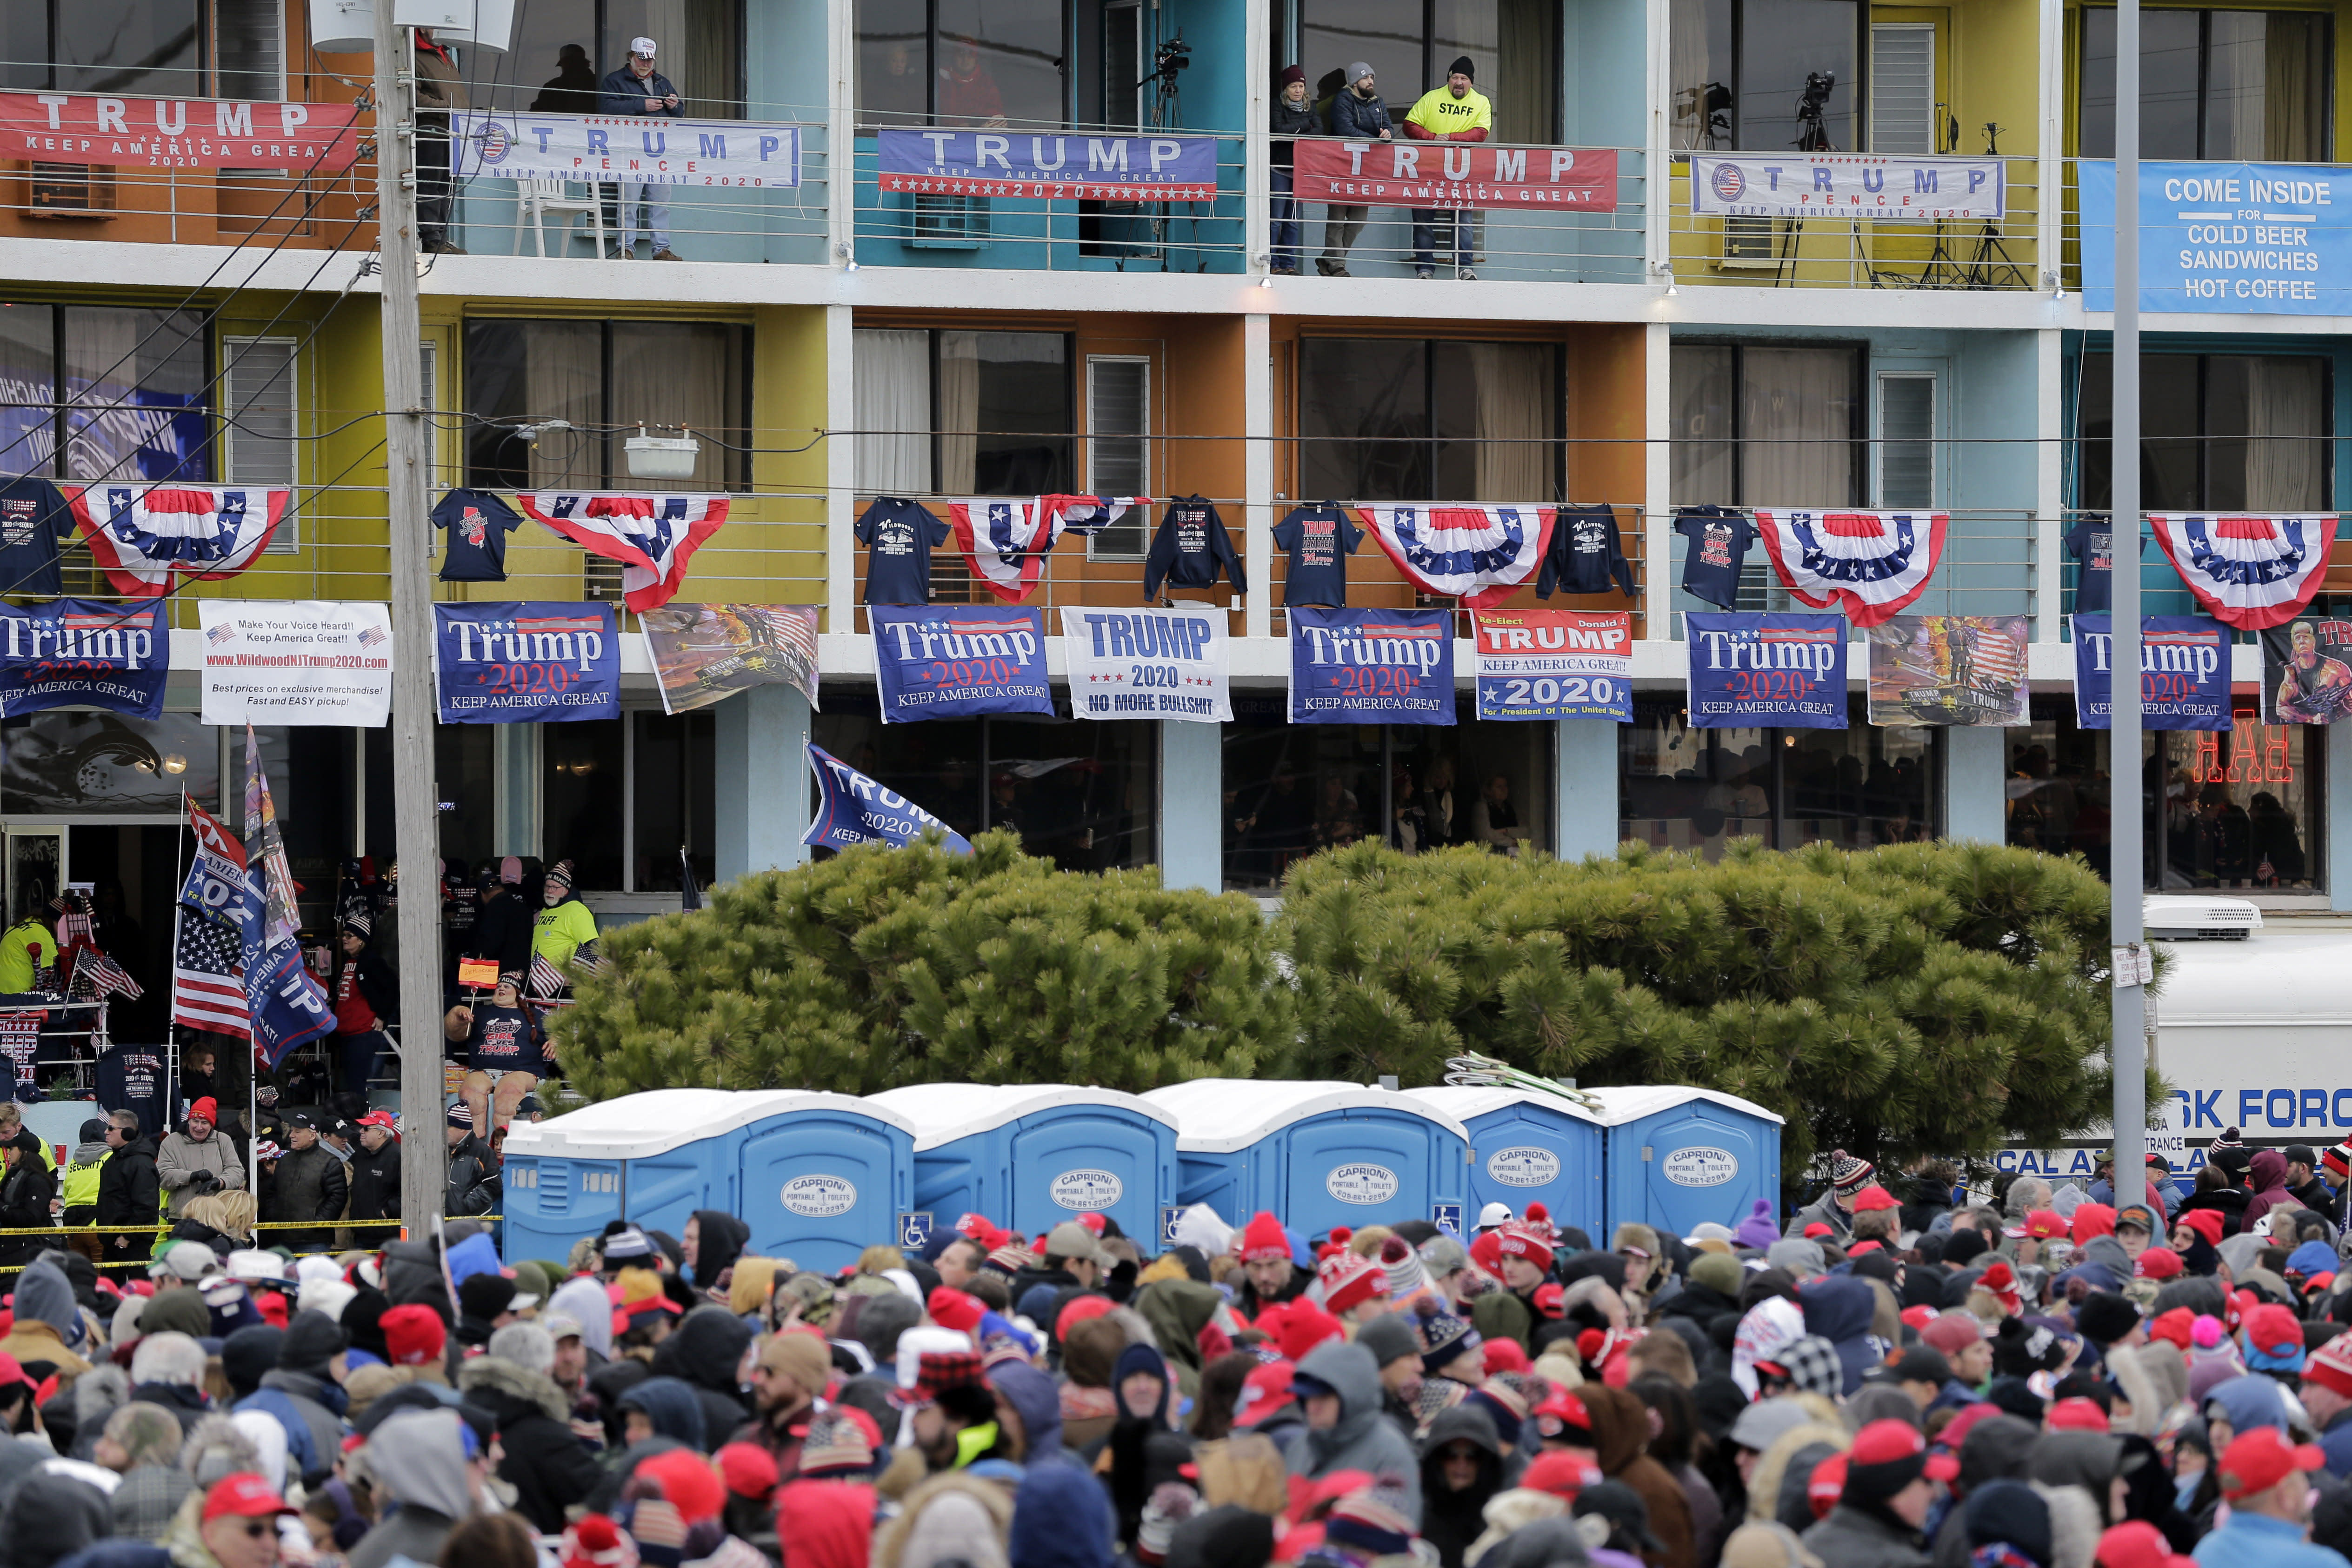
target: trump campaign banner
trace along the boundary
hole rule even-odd
[[[1693,216],[1853,219],[1916,223],[1998,221],[2005,216],[2005,161],[1998,157],[1779,153],[1690,154],[1690,198]]]
[[[353,165],[359,152],[358,106],[350,104],[121,97],[84,93],[0,92],[0,157],[48,163],[173,169],[222,168],[314,170],[339,174]]]
[[[821,805],[802,843],[837,850],[872,843],[903,847],[929,829],[940,834],[945,847],[959,853],[971,854],[971,844],[930,813],[810,742],[804,750],[820,788]]]
[[[615,615],[610,604],[549,602],[435,604],[436,688],[439,719],[442,723],[553,722],[619,718],[620,656]]]
[[[2142,616],[2142,726],[2149,730],[2227,731],[2233,728],[2229,633],[2208,616]],[[2109,614],[2072,615],[2078,728],[2104,731],[2112,727],[2113,638]]]
[[[10,716],[63,706],[98,707],[152,721],[161,717],[169,661],[169,635],[163,601],[121,605],[72,598],[21,609],[0,605],[0,714]]]
[[[1631,613],[1587,613],[1566,610],[1473,611],[1478,717],[1517,721],[1597,717],[1632,722]]]
[[[458,149],[456,175],[523,180],[591,180],[727,188],[794,188],[800,184],[801,128],[791,123],[683,120],[656,116],[593,116],[477,111],[457,113],[452,132]]]
[[[2017,727],[2029,723],[2028,657],[2029,622],[2025,616],[1895,616],[1868,628],[1868,722],[1879,726]]]
[[[1837,615],[1793,613],[1762,614],[1685,612],[1685,618],[1688,654],[1687,700],[1689,721],[1694,729],[1769,727],[1847,729],[1846,622]]]
[[[381,727],[388,722],[392,680],[392,646],[388,607],[382,604],[205,600],[198,603],[204,659],[200,679],[202,722],[208,724],[252,724]]]
[[[2333,724],[2352,714],[2352,620],[2307,615],[2283,627],[2265,628],[2261,634],[2263,652],[2262,702],[2265,724]]]
[[[1044,616],[1041,609],[998,606],[868,606],[882,720],[887,723],[1013,713],[1054,713],[1045,658]]]
[[[1348,724],[1381,722],[1446,725],[1456,723],[1450,611],[1439,610],[1330,609],[1292,605],[1286,612],[1291,636],[1290,711],[1292,722]]]
[[[641,615],[640,625],[667,713],[675,714],[715,704],[735,692],[765,684],[788,684],[802,693],[814,710],[818,705],[818,608],[813,605],[674,605]]]
[[[1293,142],[1293,184],[1299,201],[1444,209],[1526,208],[1610,214],[1617,210],[1618,154],[1615,151],[1395,140],[1384,142],[1302,138]]]
[[[881,130],[877,132],[879,187],[882,191],[1051,199],[1209,201],[1217,195],[1217,138],[1209,136],[1031,133],[997,130]]]
[[[1073,715],[1087,719],[1145,718],[1202,722],[1231,721],[1228,631],[1223,611],[1179,608],[1107,610],[1064,608],[1061,613]]]

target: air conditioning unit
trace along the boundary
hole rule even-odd
[[[1777,250],[1774,220],[1768,216],[1729,216],[1722,219],[1722,251],[1718,265],[1726,268],[1777,268],[1780,264]]]
[[[920,248],[978,249],[990,244],[990,198],[965,195],[915,194],[911,197],[908,246]]]
[[[2147,936],[2153,941],[2244,941],[2263,928],[2261,910],[2252,901],[2229,898],[2169,895],[2144,898],[2142,918]]]

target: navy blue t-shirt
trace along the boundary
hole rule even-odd
[[[44,479],[23,477],[0,481],[0,592],[54,596],[63,595],[58,545],[73,538],[76,531],[72,511],[57,487]]]
[[[928,605],[930,601],[930,556],[933,549],[950,538],[950,528],[920,504],[899,497],[877,497],[858,518],[854,528],[855,538],[868,546],[868,563],[864,602],[870,605]]]
[[[461,489],[450,490],[431,514],[434,526],[448,533],[439,580],[446,582],[505,582],[504,556],[508,534],[520,525],[520,516],[500,498],[484,491]]]
[[[1288,553],[1283,604],[1286,605],[1347,606],[1346,557],[1354,553],[1365,534],[1341,507],[1328,502],[1293,509],[1272,531],[1273,543]]]
[[[468,1041],[469,1066],[476,1070],[519,1070],[538,1077],[548,1076],[544,1035],[537,1017],[520,1008],[504,1008],[486,1000],[472,1003],[472,1026]]]
[[[1735,608],[1746,552],[1756,538],[1753,522],[1746,513],[1713,505],[1678,509],[1674,528],[1688,541],[1682,580],[1684,591],[1724,609]]]
[[[2112,523],[2108,513],[2087,513],[2080,516],[2062,540],[2067,551],[2078,563],[2074,609],[2076,613],[2106,613],[2111,609],[2114,555]],[[2140,553],[2145,554],[2147,542],[2144,534],[2140,542]]]
[[[96,1089],[98,1104],[107,1111],[131,1110],[139,1114],[142,1134],[159,1138],[167,1129],[167,1108],[173,1104],[168,1067],[163,1049],[155,1046],[124,1045],[102,1054],[96,1062]]]

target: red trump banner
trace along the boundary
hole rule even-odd
[[[65,163],[177,169],[254,168],[344,171],[357,160],[360,139],[357,105],[350,104],[117,97],[85,93],[0,92],[0,158]]]
[[[1540,208],[1607,214],[1616,212],[1618,163],[1616,151],[1400,140],[1386,142],[1308,138],[1294,142],[1294,194],[1302,201],[1423,208]]]

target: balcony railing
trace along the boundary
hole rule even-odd
[[[1997,221],[1937,224],[1693,215],[1690,195],[1690,163],[1678,156],[1674,168],[1668,255],[1675,282],[1681,286],[1811,287],[2029,292],[2042,286],[2038,238],[2038,160],[2029,157],[2004,159],[2007,196],[2003,216]]]

